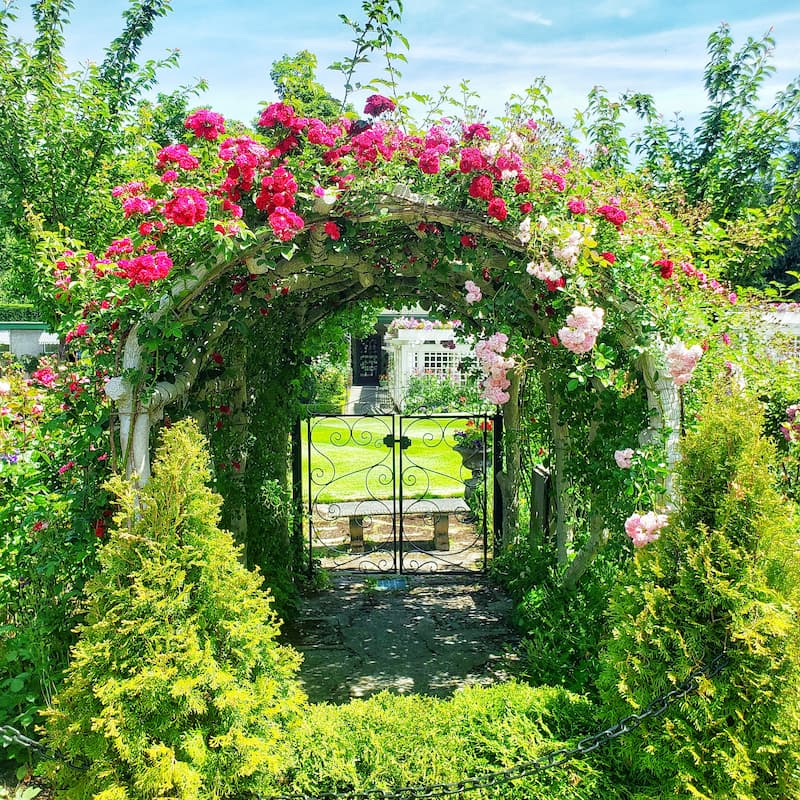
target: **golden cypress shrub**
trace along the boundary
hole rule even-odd
[[[206,486],[209,476],[203,438],[189,419],[166,431],[155,459],[152,479],[138,494],[120,478],[110,483],[121,509],[101,558],[102,572],[87,586],[88,614],[72,656],[66,682],[46,715],[47,742],[75,761],[89,764],[86,770],[61,765],[52,775],[63,796],[101,800],[134,800],[140,798],[218,798],[272,785],[289,755],[285,733],[306,703],[295,677],[300,656],[275,642],[279,629],[270,596],[260,589],[260,576],[243,568],[232,537],[218,527],[221,499]]]

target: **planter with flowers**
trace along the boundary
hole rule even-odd
[[[486,467],[486,461],[490,448],[487,435],[492,431],[492,422],[488,420],[482,420],[476,423],[474,419],[468,419],[465,428],[454,433],[455,442],[453,449],[461,455],[463,467],[472,472],[472,477],[464,483],[469,487],[470,482],[481,479]]]

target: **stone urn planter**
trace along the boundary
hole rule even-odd
[[[461,457],[463,467],[471,471],[474,477],[476,472],[482,474],[485,467],[485,460],[488,456],[482,440],[478,439],[471,442],[460,443],[453,446],[453,448]]]
[[[453,445],[453,449],[461,456],[463,467],[471,472],[471,476],[463,481],[465,488],[464,499],[469,503],[477,488],[484,481],[484,474],[490,453],[489,446],[485,447],[482,438]]]

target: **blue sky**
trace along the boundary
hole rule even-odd
[[[692,124],[705,106],[702,79],[707,37],[723,20],[729,23],[738,45],[749,36],[758,38],[771,28],[776,41],[774,64],[778,69],[765,94],[770,96],[800,73],[800,8],[796,0],[767,0],[756,5],[750,0],[697,0],[693,2],[653,0],[598,0],[592,2],[513,0],[474,1],[470,0],[406,0],[402,29],[410,41],[409,63],[403,67],[403,89],[434,93],[444,84],[454,86],[468,78],[491,116],[500,113],[509,94],[521,91],[538,76],[544,76],[553,91],[550,101],[558,117],[568,122],[574,109],[584,105],[587,92],[595,85],[603,85],[612,96],[629,89],[653,94],[658,110],[669,119],[678,111]],[[350,53],[350,34],[337,17],[341,12],[358,18],[362,0],[301,0],[279,3],[251,0],[173,0],[173,11],[157,23],[156,33],[147,42],[145,56],[160,57],[171,47],[181,50],[181,68],[163,74],[162,84],[166,89],[204,77],[210,87],[198,102],[231,117],[250,120],[261,102],[275,98],[268,73],[272,62],[284,54],[308,48],[319,56],[321,81],[336,95],[341,96],[341,76],[324,68]],[[102,48],[120,30],[123,1],[76,0],[66,48],[71,63],[102,59]],[[22,33],[29,29],[24,6],[17,27]],[[361,74],[365,80],[378,73],[378,63]]]

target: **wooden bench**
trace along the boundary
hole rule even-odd
[[[326,517],[348,517],[351,553],[364,553],[364,519],[376,516],[400,516],[400,506],[398,502],[374,500],[363,500],[329,504],[323,512]],[[449,551],[449,517],[451,513],[470,512],[469,507],[463,498],[425,498],[403,500],[403,516],[420,515],[432,516],[433,521],[434,549],[440,551]]]

